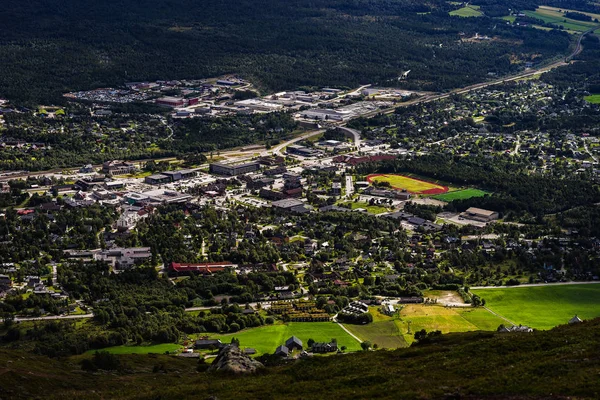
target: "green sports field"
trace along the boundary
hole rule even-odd
[[[177,344],[169,343],[164,344],[148,345],[134,346],[136,345],[127,345],[115,346],[102,349],[99,351],[106,351],[113,354],[151,354],[149,353],[158,354],[163,354],[166,352],[173,352],[178,350],[183,347]],[[91,350],[86,353],[93,353],[97,350]]]
[[[600,94],[592,94],[594,95],[585,96],[584,99],[588,102],[594,104],[600,104]]]
[[[589,319],[600,316],[600,284],[583,284],[579,285],[559,285],[528,287],[478,289],[471,291],[486,300],[486,307],[517,324],[521,324],[540,329],[550,329],[558,325],[565,324],[576,314],[583,319]]]
[[[244,348],[248,347],[256,349],[258,354],[273,353],[278,345],[283,344],[291,336],[296,336],[303,341],[305,348],[309,338],[319,342],[329,341],[333,338],[337,339],[338,347],[345,346],[348,351],[353,351],[360,350],[360,343],[353,338],[338,325],[332,322],[293,322],[285,324],[268,325],[256,328],[249,329],[232,334],[220,335],[210,335],[210,339],[219,339],[223,342],[229,343],[233,337],[239,339],[240,343],[240,347]]]
[[[459,190],[446,193],[434,196],[431,196],[435,199],[448,202],[455,200],[459,200],[466,199],[474,197],[482,197],[485,195],[490,193],[482,190],[470,188],[469,189]]]

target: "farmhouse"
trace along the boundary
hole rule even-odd
[[[324,353],[335,352],[339,349],[336,342],[324,343],[320,343],[314,342],[310,350],[314,353]]]
[[[460,217],[481,222],[489,222],[495,220],[499,218],[498,212],[478,208],[472,207],[460,214]]]
[[[280,345],[282,346],[277,347],[274,354],[283,357],[287,357],[289,354],[289,349],[284,345]]]
[[[294,336],[292,336],[285,342],[285,346],[290,350],[295,350],[293,349],[302,350],[303,346],[303,342],[298,338]]]
[[[200,339],[195,342],[195,348],[200,349],[218,348],[220,348],[222,345],[221,341],[217,339]]]
[[[583,322],[576,314],[575,316],[568,321],[569,324],[577,324]]]

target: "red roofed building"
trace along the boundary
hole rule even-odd
[[[224,271],[228,268],[236,268],[238,265],[227,262],[200,263],[178,263],[172,262],[170,268],[171,271],[179,273],[191,273],[212,274],[212,273]]]

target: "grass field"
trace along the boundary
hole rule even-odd
[[[585,31],[594,26],[598,26],[598,24],[591,21],[579,21],[567,18],[556,8],[544,6],[540,6],[536,11],[531,11],[527,10],[523,11],[527,16],[540,19],[548,23],[563,26],[564,29],[574,31],[581,32]],[[595,15],[593,14],[586,13],[589,15]],[[563,10],[563,12],[571,10]]]
[[[392,174],[374,174],[367,176],[367,182],[389,182],[393,189],[404,190],[414,194],[440,194],[448,192],[449,188],[441,185],[423,180],[402,175]]]
[[[521,324],[540,329],[548,329],[565,323],[576,314],[583,319],[588,319],[600,316],[600,284],[589,284],[585,285],[560,285],[529,287],[497,288],[471,290],[475,293],[486,300],[486,307],[517,324]]]
[[[405,347],[414,341],[414,332],[423,329],[430,331],[440,330],[444,333],[474,331],[480,330],[489,331],[495,331],[499,325],[506,322],[483,308],[460,307],[448,308],[441,305],[434,305],[414,304],[404,306],[398,316],[391,317],[383,315],[377,309],[370,309],[370,313],[374,316],[374,322],[367,325],[355,325],[345,324],[346,328],[364,341],[369,341],[381,348],[394,348]],[[411,331],[410,335],[408,332],[409,320]]]
[[[345,324],[344,326],[363,341],[369,341],[373,344],[377,344],[379,348],[395,349],[402,347],[407,347],[408,345],[398,327],[393,320],[398,317],[392,317],[384,314],[379,311],[379,307],[375,307],[369,307],[369,311],[373,317],[373,323],[365,325],[361,325]]]
[[[318,342],[323,341],[329,341],[333,338],[337,339],[339,347],[346,346],[348,351],[356,351],[361,349],[360,344],[338,325],[332,322],[292,322],[287,324],[280,324],[263,326],[238,332],[234,334],[220,335],[210,335],[211,339],[219,339],[223,342],[229,343],[233,337],[239,339],[241,348],[249,347],[255,348],[258,354],[273,353],[277,346],[281,345],[291,336],[295,335],[302,341],[305,347],[310,338]]]
[[[163,354],[166,352],[171,352],[179,350],[182,346],[177,344],[169,343],[164,344],[135,346],[133,345],[125,345],[110,347],[102,349],[102,351],[106,351],[113,354],[151,354],[149,353],[158,354]],[[97,350],[91,350],[86,353],[93,353]]]
[[[474,197],[482,197],[485,195],[490,193],[482,190],[470,188],[468,189],[460,190],[446,193],[441,195],[431,196],[435,199],[448,202],[454,200],[459,200],[466,199]]]
[[[388,210],[386,207],[374,205],[370,205],[366,202],[340,202],[342,203],[338,203],[338,205],[347,204],[345,205],[350,205],[351,209],[353,210],[361,208],[365,209],[370,213],[375,214],[379,214],[387,212]]]
[[[408,343],[412,343],[414,332],[423,329],[430,331],[440,330],[442,333],[474,331],[478,330],[491,331],[495,331],[499,325],[506,322],[483,308],[460,307],[448,308],[441,305],[407,305],[401,311],[399,320],[394,321]],[[408,330],[409,320],[412,334],[407,334]]]
[[[479,10],[480,6],[470,5],[450,12],[448,13],[453,16],[468,17],[479,17],[483,15],[483,13]]]
[[[584,98],[585,100],[590,103],[596,104],[600,104],[600,94],[592,94],[594,95],[586,96]]]

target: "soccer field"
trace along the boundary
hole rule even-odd
[[[482,197],[490,193],[482,190],[470,188],[469,189],[459,190],[442,194],[441,195],[431,196],[435,199],[448,202],[455,200],[459,200],[466,199],[474,197]]]
[[[389,182],[392,188],[399,190],[405,190],[414,194],[439,194],[448,192],[448,187],[431,182],[402,175],[392,174],[374,174],[367,176],[368,183],[377,182]]]
[[[477,289],[471,291],[486,300],[486,307],[517,324],[521,324],[540,329],[550,329],[558,325],[565,324],[576,314],[583,319],[588,319],[600,317],[600,284],[582,284],[578,285],[557,285],[526,287]]]

